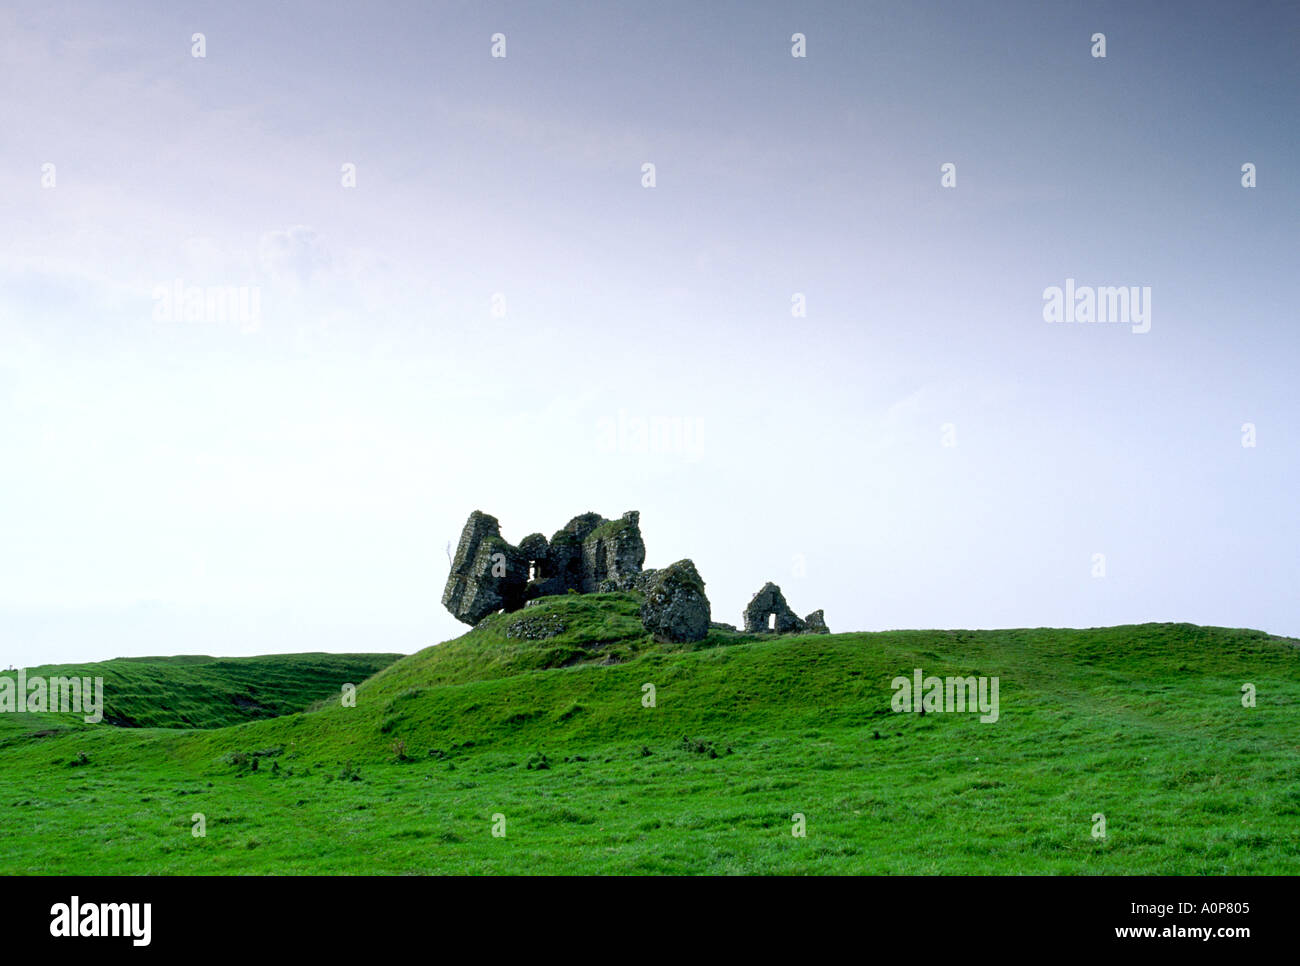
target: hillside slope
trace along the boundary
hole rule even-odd
[[[719,632],[697,645],[665,649],[637,634],[625,594],[566,598],[489,620],[461,638],[401,659],[360,686],[355,708],[332,700],[313,711],[198,733],[86,727],[58,734],[16,736],[0,745],[0,767],[20,780],[0,788],[0,810],[11,833],[0,870],[168,873],[611,873],[1300,873],[1300,651],[1293,642],[1254,631],[1162,624],[1080,630],[916,631],[775,637]],[[891,680],[921,667],[926,675],[998,676],[1001,710],[996,723],[965,713],[900,714],[891,709]],[[94,854],[66,855],[59,842],[74,831],[106,844]],[[1257,689],[1257,707],[1242,707],[1242,685]],[[205,836],[191,835],[198,814],[205,818]],[[1105,815],[1106,836],[1096,837],[1097,815]],[[506,635],[524,617],[538,622]]]
[[[337,695],[345,682],[357,684],[401,658],[399,654],[343,654],[307,653],[219,659],[205,656],[119,658],[103,662],[79,665],[48,665],[26,669],[27,676],[103,678],[104,722],[123,727],[174,728],[216,728],[303,710],[325,695]],[[45,716],[0,715],[0,726],[45,720]],[[46,724],[55,725],[80,721],[80,715],[50,715]],[[16,679],[16,672],[3,672],[0,678]]]

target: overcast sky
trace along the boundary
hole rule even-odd
[[[439,605],[451,548],[470,510],[497,515],[508,540],[557,529],[577,513],[640,511],[649,567],[693,557],[719,620],[737,622],[752,593],[774,579],[800,614],[824,607],[831,630],[1083,626],[1177,620],[1300,635],[1300,427],[1297,267],[1300,16],[1296,3],[467,3],[208,3],[5,5],[0,20],[0,655],[4,666],[146,654],[418,649],[464,631]],[[1149,327],[1044,321],[1044,290],[1074,284],[1149,288]],[[226,318],[205,297],[243,288],[250,316]],[[169,302],[177,286],[200,293],[200,318]]]

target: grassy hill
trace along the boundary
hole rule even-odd
[[[310,711],[199,732],[28,721],[0,742],[0,810],[7,832],[0,872],[161,873],[1046,873],[1295,874],[1300,871],[1300,656],[1296,643],[1254,631],[1160,624],[1082,630],[920,631],[769,637],[718,631],[699,644],[669,648],[649,642],[639,625],[634,597],[611,594],[555,598],[515,614],[494,616],[463,637],[389,664],[360,686],[355,708],[331,698]],[[982,724],[976,714],[908,714],[891,711],[891,679],[920,667],[928,675],[988,675],[1000,679],[1000,720]],[[1256,687],[1258,707],[1243,708],[1241,688]],[[791,835],[795,812],[806,818],[806,838]],[[1106,838],[1093,837],[1097,813],[1105,814]],[[655,686],[655,706],[642,704],[647,682]],[[203,815],[206,836],[192,836],[196,814]],[[96,846],[69,850],[71,836]]]
[[[48,665],[26,669],[28,677],[103,677],[104,719],[109,724],[126,727],[169,728],[217,728],[306,709],[316,699],[338,694],[343,683],[359,683],[400,658],[400,654],[340,654],[310,653],[222,659],[200,656],[120,658],[84,665]],[[28,715],[0,715],[0,735],[6,724],[22,727]],[[81,718],[77,715],[53,716],[49,722],[56,725]],[[16,672],[3,672],[0,678],[16,679]]]

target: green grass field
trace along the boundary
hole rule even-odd
[[[28,667],[27,676],[103,677],[104,721],[124,727],[167,728],[216,728],[307,709],[315,700],[338,693],[342,683],[358,683],[402,657],[398,654],[338,654],[310,653],[222,659],[199,655],[151,658],[121,658],[93,664]],[[0,678],[16,679],[15,672],[2,672]],[[4,735],[4,717],[0,715],[0,735]]]
[[[719,630],[698,645],[655,645],[644,635],[632,596],[561,596],[516,614],[497,615],[461,638],[391,663],[392,655],[305,655],[226,661],[110,662],[81,671],[104,674],[107,702],[119,717],[152,727],[89,726],[73,715],[0,715],[0,872],[36,874],[825,873],[1300,874],[1300,650],[1295,642],[1254,631],[1162,624],[1081,630],[915,631],[760,638]],[[999,677],[1000,720],[981,724],[978,714],[892,712],[890,681],[919,667],[927,674]],[[251,721],[233,697],[252,685],[261,708],[287,713]],[[342,706],[338,685],[366,674],[353,707]],[[516,637],[521,622],[559,635],[532,641]],[[1242,685],[1257,688],[1257,707],[1242,707]],[[1094,838],[1094,813],[1105,815],[1106,838]],[[806,836],[791,835],[795,812],[805,816]],[[642,705],[647,682],[655,685],[655,707]],[[205,836],[194,837],[195,814],[203,815]]]

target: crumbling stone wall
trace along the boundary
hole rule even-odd
[[[787,603],[779,586],[768,581],[754,596],[744,612],[744,630],[748,633],[829,633],[822,610],[815,611],[803,619],[799,618]]]
[[[472,513],[463,530],[443,595],[443,604],[459,620],[472,625],[498,610],[514,611],[532,599],[569,592],[593,593],[603,589],[632,589],[642,571],[646,548],[639,529],[639,512],[630,511],[614,522],[590,512],[574,518],[548,541],[540,532],[528,535],[516,548],[503,539],[496,518],[477,510]]]
[[[528,561],[520,552],[501,537],[499,523],[496,518],[476,510],[470,516],[463,529],[442,599],[443,605],[459,620],[472,625],[498,610],[514,610],[523,606],[528,578]]]

